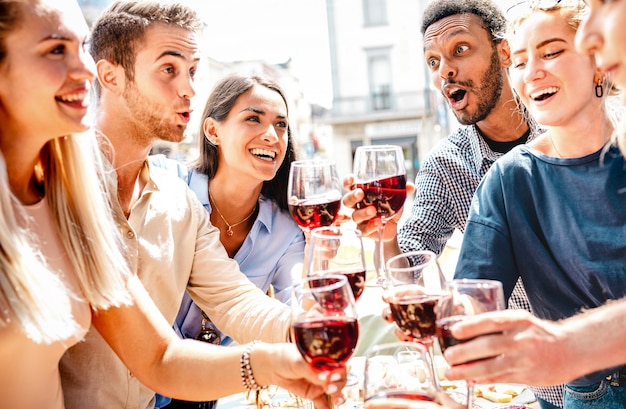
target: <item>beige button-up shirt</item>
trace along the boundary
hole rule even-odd
[[[290,315],[289,307],[274,299],[268,297],[248,280],[240,271],[237,263],[229,258],[219,239],[219,230],[210,224],[209,215],[186,184],[170,171],[149,166],[146,161],[140,177],[149,179],[140,198],[133,207],[128,221],[123,215],[121,208],[117,209],[120,229],[127,245],[132,269],[136,273],[166,319],[173,324],[185,290],[189,290],[194,300],[210,317],[220,329],[240,343],[246,343],[258,338],[268,342],[287,341]],[[143,385],[128,370],[96,330],[92,326],[84,341],[69,349],[61,360],[60,368],[67,409],[114,409],[131,408],[135,409],[154,408],[154,392]]]

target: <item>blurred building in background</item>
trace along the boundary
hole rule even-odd
[[[243,75],[253,75],[258,74],[268,76],[280,84],[289,100],[289,114],[291,127],[304,157],[314,157],[316,149],[316,139],[318,135],[327,138],[331,133],[329,125],[318,124],[313,132],[313,124],[317,117],[324,116],[327,109],[311,103],[305,99],[300,86],[300,81],[290,70],[290,60],[275,65],[262,60],[222,62],[212,58],[205,53],[202,57],[201,65],[198,69],[195,82],[197,94],[192,100],[192,113],[185,140],[181,143],[156,142],[151,153],[161,153],[178,160],[188,160],[196,157],[203,107],[212,87],[218,80],[231,73],[239,73]],[[101,13],[114,0],[77,0],[90,27]],[[216,34],[208,30],[210,35]]]
[[[402,145],[405,155],[408,180],[413,180],[421,160],[438,140],[449,133],[448,114],[441,95],[430,87],[430,77],[424,61],[420,25],[425,0],[326,0],[331,59],[333,94],[332,109],[326,123],[332,126],[332,142],[325,140],[323,146],[334,151],[328,154],[338,160],[339,174],[350,172],[352,162],[342,158],[352,158],[357,146],[368,144],[387,144]]]
[[[400,144],[404,150],[409,180],[413,180],[421,160],[438,140],[448,134],[451,126],[457,126],[455,119],[450,124],[448,112],[440,93],[431,89],[428,71],[423,59],[422,38],[419,28],[425,0],[317,0],[325,1],[326,15],[328,32],[333,98],[331,107],[324,107],[307,100],[300,85],[300,80],[290,69],[290,60],[275,65],[262,60],[222,62],[204,54],[196,79],[197,94],[192,101],[193,112],[185,141],[180,144],[156,143],[153,153],[163,153],[180,160],[192,159],[197,154],[198,134],[203,106],[213,84],[228,73],[265,74],[277,81],[284,88],[289,100],[289,113],[293,131],[303,157],[326,158],[336,160],[339,174],[344,175],[351,172],[353,153],[357,146],[365,144]],[[100,13],[113,0],[78,0],[90,26]],[[233,28],[233,33],[247,35],[244,28]],[[227,41],[227,35],[218,41]]]

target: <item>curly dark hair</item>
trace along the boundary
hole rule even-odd
[[[231,74],[219,81],[214,87],[205,105],[198,134],[199,144],[199,156],[192,166],[199,172],[207,175],[210,181],[215,175],[218,167],[218,148],[207,140],[204,136],[203,124],[205,119],[210,117],[218,121],[225,120],[239,97],[255,85],[259,85],[277,92],[288,107],[288,102],[284,92],[280,86],[270,79],[259,76],[244,76],[237,74]],[[261,193],[266,197],[276,202],[281,209],[288,210],[287,195],[287,188],[291,163],[297,159],[297,153],[291,128],[288,124],[287,130],[288,136],[287,152],[284,159],[273,179],[264,182]]]
[[[506,30],[506,18],[503,12],[495,2],[490,0],[436,0],[429,3],[424,11],[421,28],[422,35],[433,24],[449,16],[461,14],[473,14],[480,18],[483,23],[483,28],[489,32],[493,41],[498,42],[503,38]]]

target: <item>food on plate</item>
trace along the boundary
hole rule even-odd
[[[475,393],[477,397],[481,397],[490,401],[498,403],[504,403],[511,402],[513,397],[511,395],[489,390],[488,389],[484,390],[476,389]]]
[[[475,395],[496,403],[506,403],[511,402],[514,397],[522,393],[525,388],[525,385],[496,384],[494,385],[483,385],[475,387]]]

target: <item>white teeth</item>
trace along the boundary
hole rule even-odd
[[[256,156],[261,156],[268,157],[272,159],[274,159],[276,155],[276,153],[272,151],[263,149],[256,148],[251,150],[251,153]]]
[[[71,94],[58,97],[59,100],[66,102],[72,102],[85,100],[88,95],[88,92],[78,92],[80,93]]]
[[[536,99],[546,94],[553,94],[559,91],[559,87],[551,87],[544,89],[530,94],[531,99]]]

